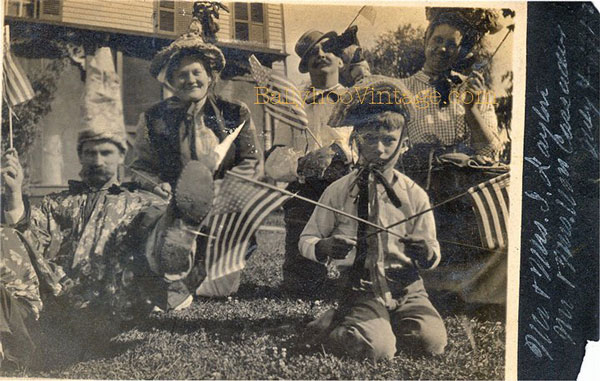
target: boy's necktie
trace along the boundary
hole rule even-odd
[[[392,300],[385,278],[384,261],[384,255],[380,240],[380,234],[374,234],[374,229],[363,223],[359,223],[357,229],[357,256],[352,268],[351,279],[352,285],[360,284],[361,280],[370,280],[374,294],[381,299],[382,303],[387,306],[391,306]],[[378,214],[378,200],[374,199],[373,210],[369,211],[369,177],[372,172],[374,174],[373,179],[378,182],[383,176],[376,175],[365,166],[359,173],[357,181],[358,189],[359,187],[357,212],[359,218],[375,223],[379,221]],[[389,186],[386,180],[384,187]],[[371,188],[375,191],[375,185]],[[398,203],[401,202],[395,197]]]

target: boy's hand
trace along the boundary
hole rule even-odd
[[[403,238],[399,238],[399,241],[404,244],[405,249],[404,251],[407,256],[412,259],[418,262],[421,266],[425,267],[429,267],[428,264],[431,263],[435,255],[435,253],[433,249],[427,241],[423,238],[416,236],[406,236]]]
[[[315,256],[320,262],[324,262],[329,257],[335,259],[345,259],[349,253],[356,245],[356,241],[341,235],[335,235],[330,237],[322,239],[315,245]]]

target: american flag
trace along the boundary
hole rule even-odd
[[[3,96],[10,108],[11,107],[23,103],[33,98],[35,94],[29,81],[18,61],[13,56],[10,50],[10,39],[8,26],[5,26],[4,35],[3,79]]]
[[[250,240],[268,214],[283,204],[290,196],[284,194],[275,190],[266,188],[234,177],[228,173],[225,177],[213,204],[211,213],[206,223],[210,230],[207,246],[206,264],[207,278],[209,280],[220,278],[244,268]]]
[[[503,249],[507,247],[509,205],[508,194],[509,172],[470,188],[467,193],[471,196],[483,246],[490,250],[499,249]]]
[[[373,25],[374,25],[377,13],[377,12],[373,6],[363,6],[359,12],[360,15],[364,17]]]
[[[283,76],[276,73],[271,69],[262,65],[253,54],[249,59],[252,76],[258,86],[266,88],[268,92],[264,93],[276,101],[264,103],[266,112],[272,117],[292,127],[304,130],[308,127],[308,120],[301,94],[295,85],[289,80]]]

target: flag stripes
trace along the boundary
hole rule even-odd
[[[509,201],[508,196],[509,174],[506,173],[471,188],[467,192],[471,197],[483,246],[489,249],[498,249],[506,248],[507,244],[508,231]]]
[[[3,90],[6,101],[10,107],[23,103],[33,98],[35,94],[31,85],[18,61],[13,57],[9,49],[5,49],[5,52],[3,62]]]
[[[273,72],[273,70],[262,65],[253,54],[249,59],[252,76],[259,87],[267,87],[269,98],[273,101],[264,103],[266,112],[274,118],[294,128],[305,130],[308,125],[308,118],[304,107],[304,103],[300,92],[292,82],[286,78]]]
[[[297,115],[289,113],[281,109],[279,109],[269,104],[266,105],[265,111],[274,118],[295,128],[300,129],[304,129],[306,125],[305,122],[307,123],[307,119],[302,117],[298,117]]]
[[[208,280],[220,278],[243,269],[245,264],[250,241],[264,219],[290,197],[276,191],[245,183],[230,176],[226,176],[210,216],[207,223],[210,228],[209,236],[214,237],[208,239],[207,248],[206,267]]]
[[[373,25],[374,25],[376,19],[377,13],[377,12],[373,6],[364,6],[360,11],[360,15],[364,17]]]

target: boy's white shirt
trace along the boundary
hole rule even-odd
[[[385,227],[430,208],[429,198],[424,190],[413,181],[399,171],[394,170],[394,179],[391,184],[402,203],[401,208],[396,208],[389,199],[382,185],[377,183],[377,193],[379,209],[377,225]],[[356,240],[357,228],[357,221],[317,206],[301,235],[299,243],[301,255],[316,262],[315,247],[319,240],[336,235],[340,235]],[[357,207],[356,196],[359,188],[353,185],[357,175],[356,170],[331,184],[320,198],[319,202],[357,216]],[[435,253],[435,259],[430,269],[436,267],[441,259],[439,243],[436,238],[435,220],[432,211],[390,229],[401,236],[408,235],[421,237],[428,241]],[[404,252],[404,244],[399,242],[397,237],[384,233],[380,233],[385,257],[385,268],[401,268],[414,267],[413,262]],[[339,266],[351,266],[357,254],[354,248],[344,260],[334,260],[333,264]]]

